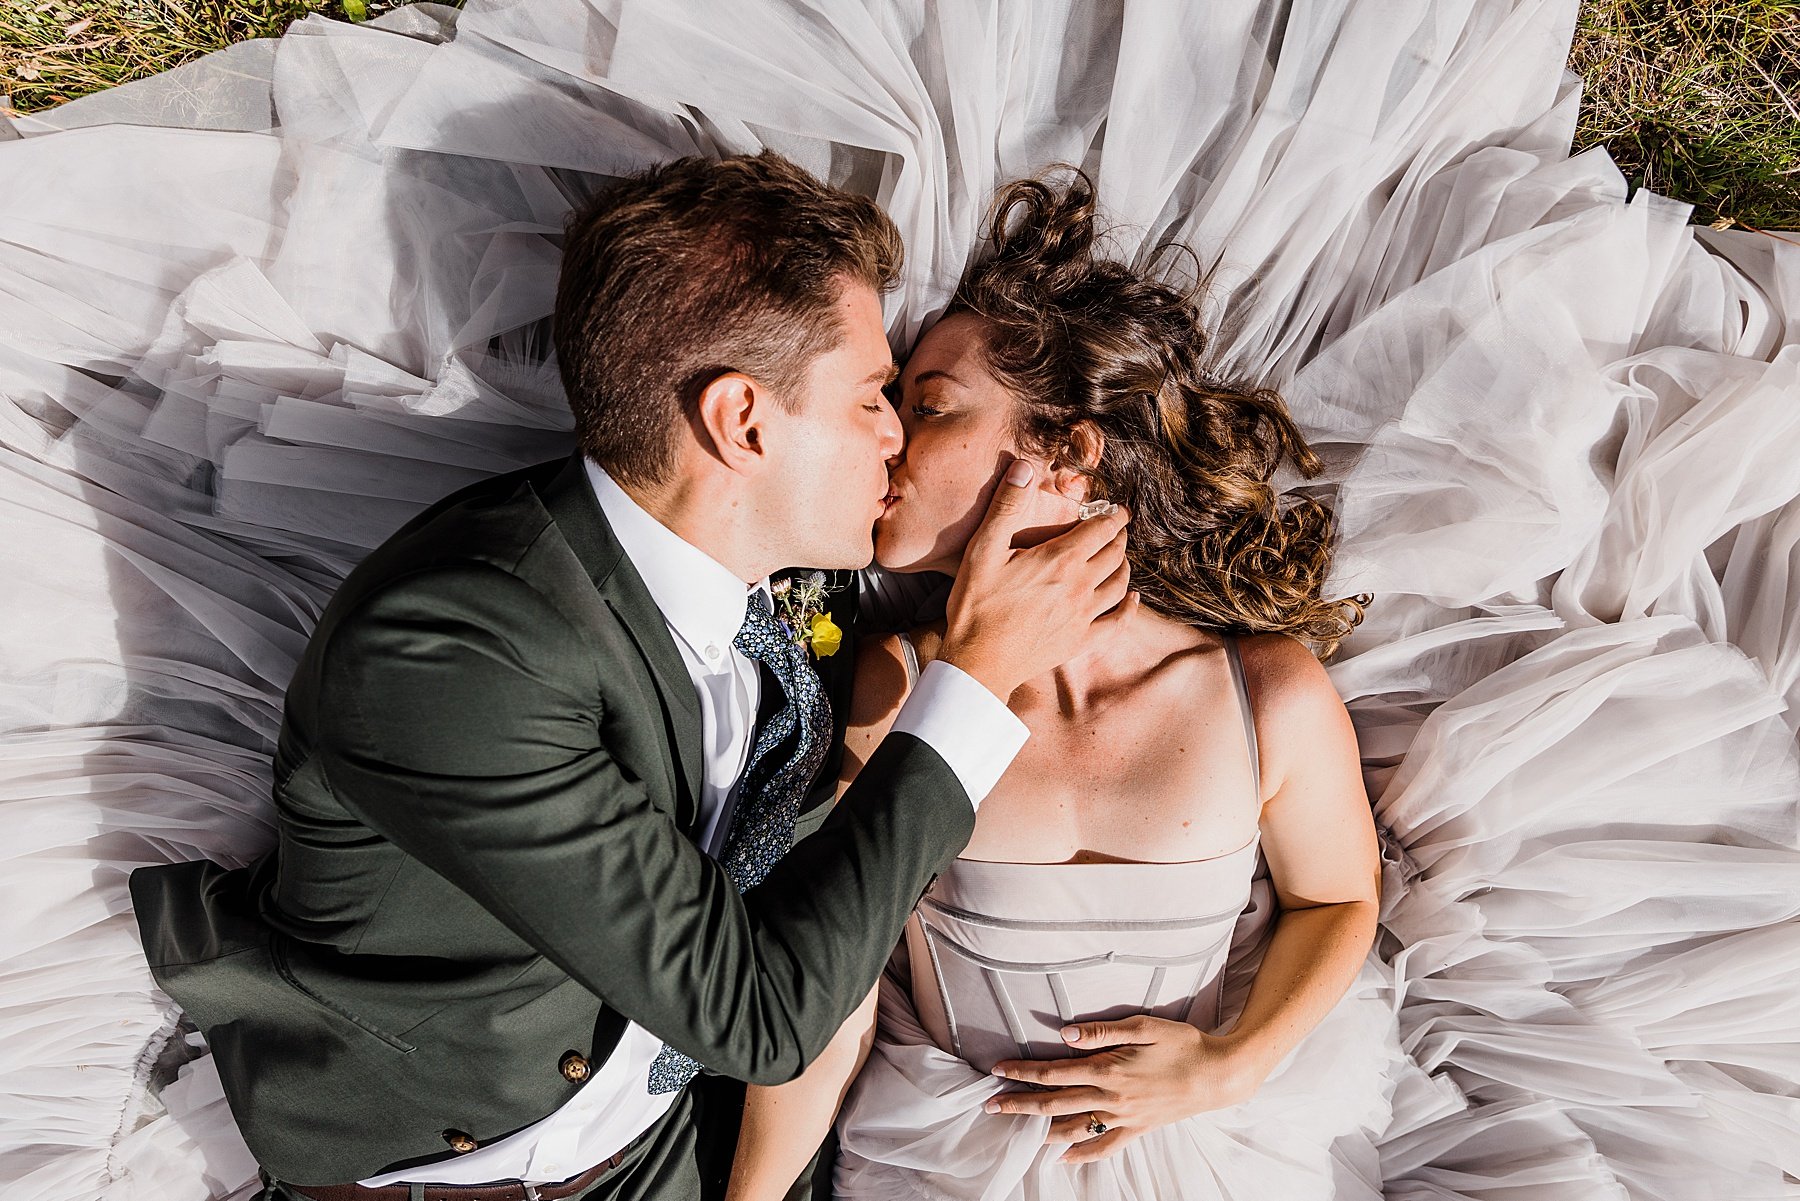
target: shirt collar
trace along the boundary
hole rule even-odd
[[[583,456],[583,464],[599,505],[612,530],[672,630],[698,654],[710,645],[728,648],[743,625],[749,594],[760,590],[768,598],[769,578],[748,586],[729,569],[667,527],[636,503],[604,469]],[[722,668],[726,660],[722,656],[711,665]]]

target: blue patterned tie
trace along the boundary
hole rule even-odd
[[[832,729],[829,703],[806,653],[769,612],[764,594],[759,589],[750,596],[743,625],[732,643],[743,655],[768,667],[781,686],[786,704],[757,734],[742,778],[721,863],[740,893],[758,885],[790,847],[800,804],[824,756]],[[648,1090],[653,1095],[674,1092],[685,1086],[701,1069],[696,1061],[665,1044],[649,1071]],[[799,736],[791,754],[782,762],[772,752],[787,740],[798,725]]]

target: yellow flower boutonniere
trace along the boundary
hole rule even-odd
[[[794,642],[819,658],[829,657],[841,648],[843,632],[832,620],[824,605],[828,593],[823,572],[813,571],[804,576],[783,578],[771,582],[770,591],[776,607],[775,615]]]
[[[840,649],[843,631],[832,621],[829,613],[814,614],[810,626],[809,646],[816,655],[821,658],[830,656]]]

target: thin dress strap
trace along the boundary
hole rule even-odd
[[[921,672],[916,648],[907,633],[900,631],[897,635],[900,644],[907,676],[908,690],[916,686]]]
[[[1259,753],[1252,709],[1236,634],[1224,634],[1224,640],[1229,664],[1239,704],[1247,745],[1255,798],[1260,805],[1261,795]]]

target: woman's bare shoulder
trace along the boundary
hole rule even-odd
[[[1237,640],[1247,685],[1257,712],[1275,714],[1290,706],[1309,706],[1325,700],[1340,703],[1323,664],[1305,643],[1289,635],[1276,633],[1238,635]]]
[[[849,727],[884,735],[911,689],[902,638],[911,643],[920,668],[936,657],[945,633],[945,625],[942,621],[913,628],[905,634],[889,633],[862,637],[858,642]]]
[[[1351,747],[1355,746],[1349,716],[1323,664],[1305,643],[1287,634],[1271,633],[1239,636],[1238,644],[1265,776],[1270,781],[1282,780],[1291,764],[1347,736]]]
[[[878,730],[877,738],[885,732],[903,703],[909,688],[900,635],[889,633],[858,638],[848,726],[851,730]]]
[[[909,686],[899,636],[892,634],[858,637],[850,701],[843,738],[843,750],[837,792],[839,799],[889,731],[905,699]]]
[[[908,636],[914,647],[921,667],[937,658],[947,629],[947,624],[943,619],[913,627]]]

